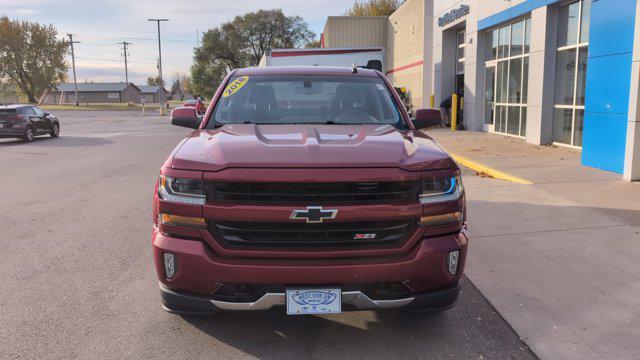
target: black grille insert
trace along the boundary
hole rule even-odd
[[[263,247],[344,247],[387,245],[401,242],[414,226],[413,222],[401,220],[399,221],[331,222],[329,223],[309,224],[302,222],[209,222],[209,227],[216,233],[217,237],[229,245],[238,246]]]
[[[224,200],[240,202],[244,201],[257,202],[306,202],[321,203],[378,202],[401,201],[417,201],[421,186],[421,182],[403,181],[397,182],[359,182],[325,183],[311,183],[261,182],[207,182],[206,187],[209,200]]]

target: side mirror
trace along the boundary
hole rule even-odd
[[[422,108],[415,111],[415,119],[412,119],[412,122],[415,128],[419,130],[442,125],[442,118],[440,110],[434,109],[430,109]]]
[[[198,128],[201,122],[200,118],[198,118],[195,108],[191,107],[180,107],[173,109],[170,116],[172,124],[178,126],[194,129]]]
[[[366,68],[369,69],[376,70],[380,72],[382,72],[382,62],[379,60],[368,60]]]

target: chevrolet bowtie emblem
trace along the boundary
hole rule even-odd
[[[326,210],[321,207],[323,206],[309,206],[302,210],[293,210],[291,214],[290,219],[295,220],[304,220],[308,223],[322,223],[326,219],[335,219],[338,212],[338,209]]]

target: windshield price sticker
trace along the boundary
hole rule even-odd
[[[242,88],[247,82],[248,84],[249,77],[247,76],[243,76],[231,82],[225,89],[223,93],[223,98],[229,97],[230,96],[234,94]]]

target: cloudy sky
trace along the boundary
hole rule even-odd
[[[115,0],[96,1],[84,0],[0,0],[0,15],[52,24],[58,29],[61,36],[71,32],[75,40],[82,42],[75,46],[77,81],[124,81],[124,64],[120,42],[125,41],[133,43],[130,47],[129,80],[139,84],[145,83],[147,77],[157,75],[157,28],[155,22],[148,22],[147,18],[169,18],[170,22],[161,23],[163,75],[166,80],[173,78],[176,72],[188,73],[197,39],[197,31],[202,32],[232,18],[237,15],[263,8],[267,9],[280,8],[288,15],[300,15],[318,36],[322,30],[327,16],[341,14],[352,4],[352,0],[316,0],[312,2],[297,0],[210,0],[203,1]]]

